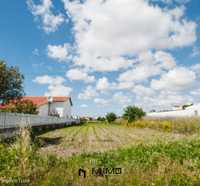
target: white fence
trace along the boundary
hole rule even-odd
[[[80,122],[79,119],[62,118],[50,116],[46,117],[38,116],[39,115],[24,114],[14,113],[0,112],[0,129],[9,128],[13,128],[21,126],[36,126],[60,124],[64,124],[69,125],[73,123],[78,123]]]

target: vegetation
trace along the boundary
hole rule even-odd
[[[102,121],[102,122],[106,120],[105,117],[99,117],[98,116],[97,121]]]
[[[23,85],[22,85],[24,78],[17,67],[9,67],[5,62],[0,60],[0,75],[1,73],[0,80],[0,103],[7,103],[11,100],[21,97],[24,94],[23,89]]]
[[[135,106],[129,106],[125,108],[124,111],[123,118],[127,120],[128,122],[129,123],[141,118],[146,115],[145,114],[145,113],[142,109]]]
[[[32,101],[28,100],[23,100],[19,99],[14,102],[9,104],[5,107],[6,108],[0,109],[1,112],[10,112],[17,113],[32,114],[38,114],[37,106],[35,104],[34,105]]]
[[[37,107],[34,103],[33,105],[33,102],[29,100],[20,100],[16,102],[14,107],[12,111],[13,112],[19,113],[30,114],[38,114]]]
[[[194,118],[186,118],[168,119],[148,119],[148,118],[140,120],[135,121],[131,123],[130,124],[129,126],[137,128],[147,128],[154,129],[167,132],[171,132],[185,134],[192,134],[200,132],[200,119],[196,117],[192,117]],[[122,120],[122,119],[118,121],[117,122],[117,123],[122,125],[126,125],[126,120]]]
[[[122,185],[127,186],[134,185],[138,186],[142,185],[147,186],[151,185],[158,186],[181,186],[200,185],[200,138],[199,133],[195,133],[195,137],[183,135],[183,138],[172,137],[171,139],[166,140],[166,136],[173,136],[177,134],[162,132],[152,130],[156,133],[150,136],[152,128],[144,132],[145,129],[137,129],[113,124],[109,125],[96,125],[90,123],[86,125],[70,127],[49,132],[41,136],[44,140],[49,141],[49,144],[43,144],[42,148],[46,148],[44,154],[36,144],[31,142],[28,129],[21,130],[20,134],[15,143],[10,145],[4,144],[0,144],[0,185],[19,185],[19,182],[24,182],[24,185],[37,186],[44,186],[55,185],[59,186],[74,185],[92,186],[95,185],[101,186],[108,185]],[[57,156],[57,149],[53,150],[57,145],[55,144],[65,143],[63,147],[68,145],[67,149],[75,142],[80,149],[84,143],[85,145],[82,151],[86,148],[95,147],[90,145],[91,141],[99,151],[97,140],[98,138],[100,143],[104,144],[108,142],[107,149],[110,145],[114,145],[120,139],[122,144],[131,137],[131,141],[139,141],[124,148],[119,148],[109,151],[103,153],[86,151],[84,154],[80,154],[76,156],[72,153],[71,157],[61,156]],[[113,176],[104,175],[98,176],[92,175],[92,167],[122,168],[122,174]],[[152,143],[149,139],[141,141],[135,138],[135,134],[142,139],[148,138],[152,139],[158,135],[161,140],[157,140]],[[80,167],[86,170],[86,178],[82,178],[78,176],[78,171]],[[113,140],[104,140],[101,138],[105,132],[104,139],[111,137]],[[47,152],[47,148],[51,149],[54,155]],[[142,137],[140,133],[144,133]],[[120,136],[116,136],[118,133]],[[96,134],[96,140],[94,138]],[[78,142],[81,137],[82,139]]]
[[[106,115],[106,119],[108,122],[109,123],[114,122],[117,118],[116,114],[112,112],[111,113],[107,113]]]

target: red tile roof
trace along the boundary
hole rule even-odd
[[[22,100],[29,100],[33,102],[33,104],[38,105],[36,106],[40,106],[44,104],[48,103],[48,97],[46,96],[25,96],[20,99]],[[70,97],[64,96],[53,96],[55,97],[51,97],[53,98],[53,102],[64,102],[68,100],[69,100],[71,105],[72,105],[72,102]],[[11,105],[4,105],[0,104],[0,109],[5,109],[9,106]]]
[[[25,96],[21,98],[23,99],[21,100],[29,100],[33,102],[33,104],[34,104],[38,106],[48,103],[48,97],[46,96]],[[68,100],[72,101],[71,100],[71,99],[70,97],[62,96],[54,96],[56,97],[51,97],[53,98],[53,102],[64,102]]]

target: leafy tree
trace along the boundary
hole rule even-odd
[[[0,103],[7,103],[11,100],[19,98],[24,94],[23,89],[23,85],[24,76],[20,73],[18,68],[16,67],[9,67],[5,62],[0,60]]]
[[[105,117],[98,117],[97,119],[98,121],[102,121],[102,122],[106,120]]]
[[[129,106],[125,108],[124,111],[123,118],[127,120],[128,122],[129,123],[135,120],[142,118],[144,115],[145,117],[145,113],[142,109],[135,106]]]
[[[111,112],[112,113],[108,113],[106,116],[106,120],[110,123],[116,120],[117,118],[116,114]]]
[[[38,114],[37,106],[35,104],[34,105],[32,101],[28,100],[19,100],[15,103],[14,112],[18,113],[31,114]]]
[[[2,111],[0,112],[12,112],[17,113],[32,114],[38,114],[37,107],[34,103],[33,105],[33,102],[29,100],[15,100],[17,101],[9,104],[8,105],[5,109],[0,110]]]

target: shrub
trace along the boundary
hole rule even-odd
[[[106,120],[105,117],[99,117],[98,116],[97,121],[102,121],[102,122]]]
[[[125,108],[124,111],[123,118],[127,120],[128,120],[129,123],[141,118],[146,115],[145,114],[145,113],[142,109],[135,106],[129,106]]]
[[[114,122],[117,118],[116,114],[111,112],[112,113],[108,113],[106,116],[106,119],[109,123]]]
[[[18,113],[31,114],[38,114],[37,107],[34,103],[33,105],[33,102],[29,100],[19,100],[21,101],[17,101],[15,105],[14,111]]]
[[[0,110],[2,112],[12,112],[17,113],[32,114],[38,114],[37,106],[35,104],[34,105],[32,101],[28,100],[22,100],[18,99],[18,100],[11,102],[6,106],[6,108]]]

